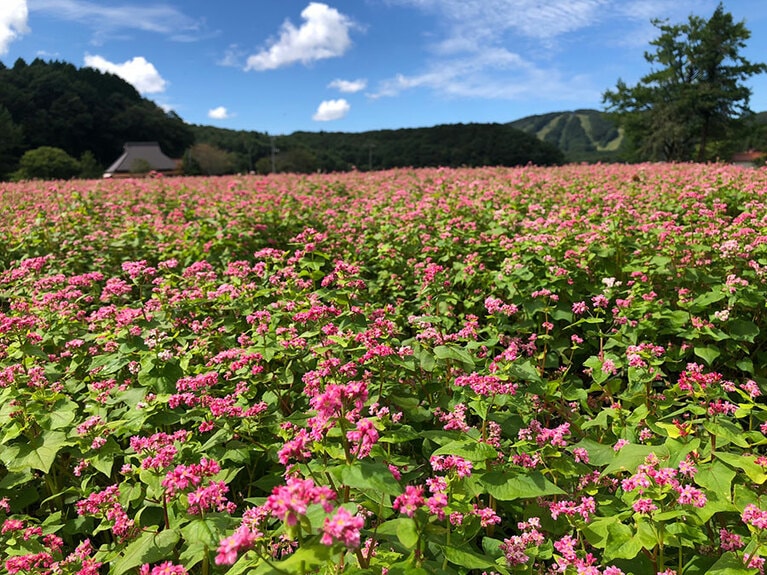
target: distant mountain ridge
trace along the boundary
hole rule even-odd
[[[528,116],[509,123],[510,126],[535,136],[541,140],[555,145],[563,151],[568,161],[614,161],[618,159],[624,142],[622,131],[609,118],[606,113],[591,109],[582,109],[574,111],[554,112],[545,114]]]

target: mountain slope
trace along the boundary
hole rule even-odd
[[[623,134],[608,118],[606,114],[597,110],[583,109],[570,112],[556,112],[525,117],[508,124],[513,127],[535,136],[541,140],[558,146],[565,154],[568,161],[613,161],[617,159],[623,142]]]

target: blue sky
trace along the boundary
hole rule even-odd
[[[0,61],[9,66],[17,59],[57,59],[116,73],[132,83],[146,97],[179,114],[186,122],[280,134],[296,131],[359,131],[473,122],[508,122],[534,113],[601,107],[601,94],[622,78],[631,85],[650,70],[642,55],[658,31],[649,23],[653,17],[681,23],[692,13],[708,18],[717,6],[716,0],[335,0],[313,2],[302,0],[0,0]],[[738,21],[744,20],[753,34],[743,54],[753,61],[767,61],[767,0],[731,0],[723,5]],[[749,81],[753,91],[751,106],[755,111],[767,111],[767,74]]]

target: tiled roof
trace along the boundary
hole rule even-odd
[[[105,175],[117,173],[129,173],[143,166],[148,165],[151,170],[161,171],[172,170],[176,169],[176,162],[164,154],[160,148],[158,142],[130,142],[125,144],[124,149],[124,153],[106,170]]]

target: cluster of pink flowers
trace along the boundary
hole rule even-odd
[[[480,375],[475,372],[470,375],[460,376],[455,379],[455,385],[459,387],[470,387],[477,395],[484,396],[492,396],[504,394],[509,395],[515,395],[518,389],[517,384],[502,380],[498,377],[493,375]]]
[[[517,526],[521,533],[510,537],[504,540],[500,547],[504,553],[507,562],[510,566],[523,565],[527,564],[530,560],[527,550],[531,548],[537,548],[541,546],[546,539],[545,535],[538,530],[541,528],[540,519],[536,517],[532,517],[527,521],[518,523]]]
[[[527,427],[519,430],[518,434],[519,440],[534,440],[538,446],[549,444],[556,447],[566,447],[568,444],[566,438],[570,433],[570,424],[566,422],[554,428],[545,428],[538,420],[533,420]]]
[[[170,434],[160,432],[147,437],[134,436],[130,438],[130,446],[136,453],[144,457],[141,463],[141,469],[150,469],[161,470],[171,466],[178,450],[174,443],[186,441],[190,433],[185,430],[180,430]]]
[[[722,381],[722,375],[716,372],[705,373],[702,365],[695,363],[688,363],[685,370],[680,376],[678,382],[679,389],[690,393],[704,392],[709,388],[718,384]]]
[[[409,517],[413,517],[418,508],[424,505],[424,490],[423,486],[419,486],[407,485],[404,493],[396,497],[392,505],[393,509]]]
[[[287,479],[285,485],[275,487],[267,499],[263,507],[274,516],[280,519],[290,526],[297,525],[300,516],[306,515],[307,508],[311,504],[320,504],[328,514],[334,506],[330,503],[337,498],[333,490],[325,486],[317,486],[312,479],[303,479],[292,477]]]
[[[139,575],[187,575],[188,572],[184,566],[175,564],[169,561],[167,561],[158,565],[152,566],[149,564],[143,564],[139,570]]]
[[[457,477],[461,478],[470,476],[472,469],[472,462],[459,456],[451,455],[444,456],[442,455],[435,455],[430,458],[431,467],[436,471],[454,471]]]
[[[103,518],[112,524],[111,529],[114,534],[118,539],[123,540],[131,538],[135,533],[133,520],[129,518],[123,506],[119,501],[119,489],[117,485],[111,485],[101,491],[91,493],[85,500],[81,500],[76,503],[76,507],[78,515],[92,515]]]
[[[589,522],[591,516],[596,510],[596,503],[593,497],[581,497],[580,504],[570,500],[563,500],[548,503],[552,519],[556,520],[560,515],[564,515],[568,517],[579,515],[585,522]]]
[[[348,547],[355,548],[359,547],[360,543],[360,530],[364,525],[364,518],[357,514],[353,515],[344,507],[339,507],[332,516],[326,517],[323,524],[323,535],[320,542],[326,545],[331,545],[336,541],[340,542]]]

